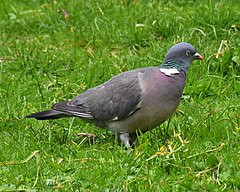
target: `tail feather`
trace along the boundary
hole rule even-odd
[[[38,120],[44,120],[55,119],[63,117],[67,117],[69,115],[62,113],[64,112],[60,112],[55,110],[48,110],[44,111],[31,114],[25,117],[28,118],[34,118]]]

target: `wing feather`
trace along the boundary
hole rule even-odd
[[[142,71],[138,70],[130,71],[121,74],[112,78],[108,81],[103,84],[91,89],[89,89],[80,95],[74,98],[68,102],[63,102],[55,104],[52,108],[63,112],[67,114],[84,118],[89,119],[93,119],[101,121],[119,120],[127,117],[132,114],[138,109],[141,98],[141,89],[139,83],[138,74]]]

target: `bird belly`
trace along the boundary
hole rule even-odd
[[[168,102],[168,106],[149,106],[146,108],[142,108],[137,111],[133,114],[127,118],[120,120],[109,122],[107,123],[107,127],[111,132],[116,133],[126,132],[129,133],[135,133],[137,129],[144,133],[154,128],[162,123],[169,118],[176,108],[176,104],[170,106]]]

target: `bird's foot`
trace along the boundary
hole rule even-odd
[[[81,136],[89,138],[93,138],[97,136],[95,134],[87,133],[78,133],[77,136]]]

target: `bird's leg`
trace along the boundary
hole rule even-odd
[[[137,134],[135,133],[129,134],[131,133],[120,133],[119,138],[120,136],[120,139],[124,144],[126,148],[130,148],[133,144],[137,144],[138,143]]]
[[[132,133],[131,135],[130,133],[130,144],[133,145],[137,145],[138,143],[137,134],[136,133]]]
[[[128,133],[123,133],[125,132],[121,133],[120,133],[119,137],[120,139],[124,144],[126,148],[130,148],[131,147],[130,142],[130,134]]]

